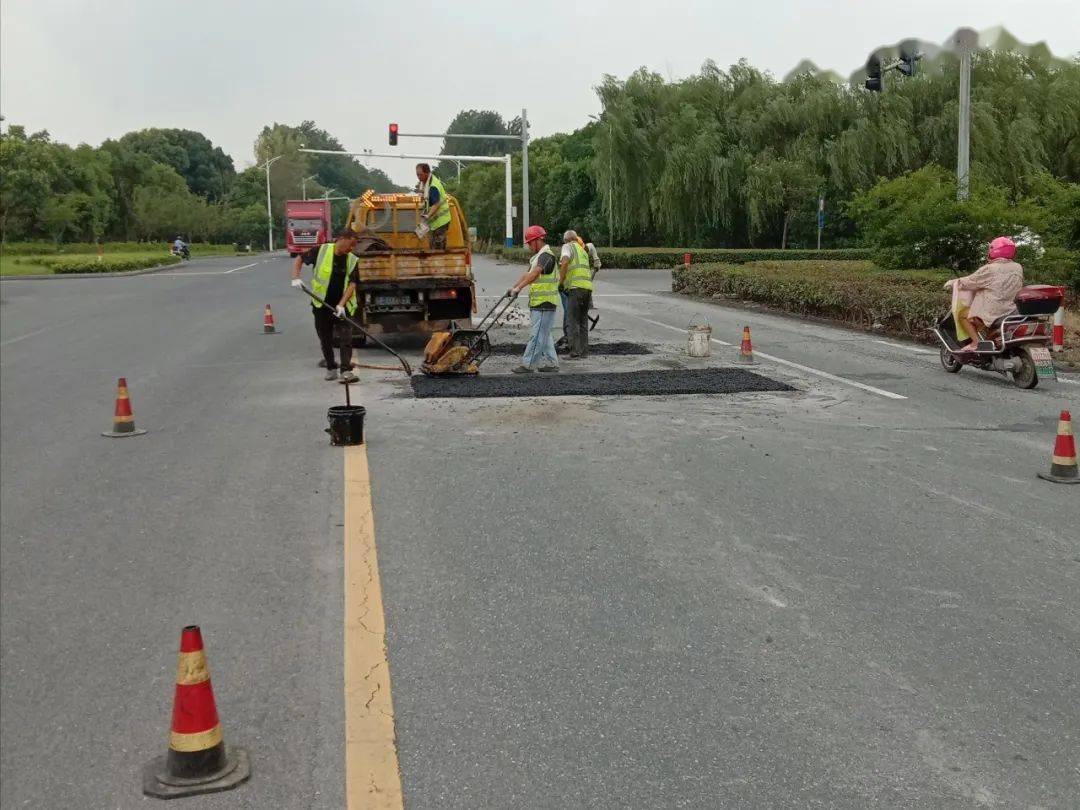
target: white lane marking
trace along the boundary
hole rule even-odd
[[[897,400],[907,400],[906,396],[838,376],[834,374],[755,350],[755,355],[773,362],[795,368],[809,374],[863,390],[887,398]],[[686,330],[639,316],[623,312],[631,317],[659,326],[681,332]],[[720,345],[728,346],[735,345],[713,338],[712,341]]]
[[[259,263],[255,262],[239,267],[233,268],[225,272],[224,274],[230,274],[235,272],[239,270],[244,270],[255,266]]]
[[[686,333],[687,330],[640,316],[634,315],[630,315],[633,317],[653,325],[673,330],[682,333]],[[719,345],[729,346],[734,345],[715,338],[711,338],[712,342],[716,343]]]
[[[1080,385],[1080,380],[1074,379],[1068,377],[1062,376],[1058,376],[1058,381],[1076,385]]]
[[[905,345],[882,340],[874,340],[874,342],[887,346],[907,351],[921,354],[934,355],[939,354],[937,352],[912,346]]]
[[[5,346],[16,343],[29,338],[60,327],[65,326],[73,322],[74,321],[68,321],[63,323],[50,325],[20,336],[8,339],[0,343],[0,346]]]
[[[592,297],[651,297],[651,294],[641,293],[594,293]]]

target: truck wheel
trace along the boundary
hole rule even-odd
[[[1034,362],[1030,355],[1027,351],[1021,350],[1016,356],[1020,363],[1020,370],[1013,373],[1013,382],[1018,388],[1025,389],[1032,389],[1036,387],[1038,383],[1038,376],[1036,367]]]

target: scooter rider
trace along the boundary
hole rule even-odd
[[[950,290],[954,284],[959,292],[972,294],[970,306],[965,310],[959,308],[954,314],[958,330],[963,330],[969,341],[961,345],[960,352],[976,351],[982,338],[980,331],[989,328],[1001,318],[1016,311],[1015,298],[1024,285],[1022,265],[1014,261],[1017,249],[1012,239],[1000,235],[990,243],[987,262],[971,275],[946,282],[945,288]]]

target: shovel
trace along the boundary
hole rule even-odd
[[[400,362],[407,376],[412,376],[412,369],[408,362],[396,352],[377,339],[354,320],[345,315],[343,319],[367,338],[392,355]],[[302,284],[300,289],[317,303],[329,309],[336,314],[335,308],[328,303],[323,299],[312,292],[307,286]]]

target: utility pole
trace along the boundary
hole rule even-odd
[[[957,199],[963,201],[968,199],[970,191],[970,143],[972,52],[978,45],[978,33],[971,28],[962,28],[957,31],[954,37],[954,42],[960,52],[958,144],[957,161]]]
[[[522,112],[521,135],[522,153],[522,232],[524,245],[524,235],[529,227],[529,214],[530,210],[529,197],[529,167],[528,158],[529,128],[527,114],[527,110],[523,107]]]
[[[262,165],[266,173],[267,215],[268,213],[268,251],[273,252],[273,239],[272,216],[270,189],[270,166],[276,161],[285,156],[283,154],[269,159]]]

